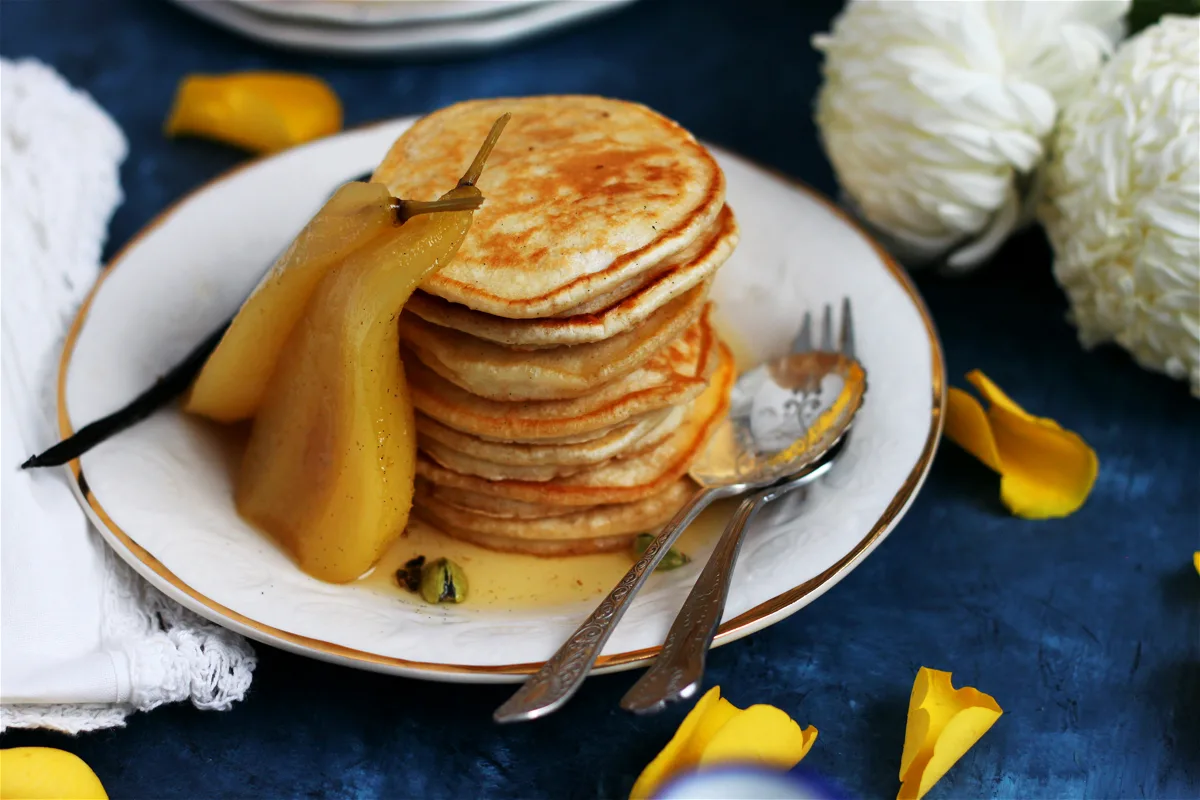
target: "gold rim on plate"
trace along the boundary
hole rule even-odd
[[[920,456],[894,497],[868,533],[841,559],[817,576],[721,624],[713,646],[731,642],[768,625],[771,618],[791,608],[817,590],[837,580],[890,529],[914,497],[928,473],[943,429],[945,396],[944,361],[942,347],[928,309],[906,272],[850,215],[814,189],[775,170],[755,164],[824,205],[870,244],[894,279],[899,283],[919,312],[925,327],[931,352],[932,380],[932,402],[929,431]],[[147,571],[192,601],[192,610],[218,624],[231,622],[252,638],[302,654],[384,671],[391,668],[448,675],[525,675],[537,672],[543,662],[488,666],[423,662],[384,656],[303,636],[263,624],[214,601],[186,584],[114,522],[88,487],[78,458],[67,464],[83,505],[137,563],[130,564],[148,579]],[[262,156],[237,166],[208,181],[168,206],[131,238],[110,261],[83,302],[68,331],[61,356],[57,384],[58,425],[62,438],[74,434],[66,404],[66,379],[73,351],[92,302],[105,279],[119,266],[125,254],[195,195],[272,156]],[[652,659],[662,650],[659,646],[599,657],[595,670],[614,670]],[[396,123],[400,120],[387,120],[346,131],[338,135]]]

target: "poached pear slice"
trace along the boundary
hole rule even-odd
[[[385,246],[351,259],[321,280],[280,356],[255,418],[237,486],[236,503],[240,514],[267,532],[289,551],[303,570],[330,583],[351,581],[370,568],[406,523],[412,500],[416,449],[415,423],[400,356],[396,318],[405,301],[431,271],[448,262],[460,245],[470,224],[471,212],[456,212],[414,219],[396,230]]]
[[[371,243],[397,224],[390,207],[391,196],[383,184],[352,182],[339,188],[278,259],[241,308],[183,400],[183,410],[226,423],[252,418],[259,406],[277,360],[317,284],[329,270],[354,251]]]

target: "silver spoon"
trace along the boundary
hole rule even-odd
[[[842,419],[845,426],[841,437],[818,467],[747,496],[738,507],[670,629],[662,649],[651,667],[625,695],[619,704],[626,710],[641,714],[653,713],[664,709],[666,703],[691,698],[701,686],[707,654],[722,619],[737,558],[747,525],[766,504],[817,479],[830,468],[849,435],[849,427],[857,407]],[[844,301],[837,352],[849,358],[854,358],[854,338],[850,302]],[[823,335],[818,350],[833,350],[831,311],[826,305],[823,322]],[[805,322],[793,350],[811,350],[811,317],[806,313]]]
[[[861,401],[865,388],[865,373],[857,361],[837,353],[812,351],[785,356],[743,374],[733,389],[730,416],[719,428],[688,474],[702,487],[672,518],[618,584],[560,648],[493,716],[501,723],[533,720],[557,710],[575,694],[636,594],[682,532],[706,506],[719,499],[735,496],[796,476],[819,465],[824,455],[840,438]]]

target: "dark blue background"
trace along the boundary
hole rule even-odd
[[[1028,408],[1081,433],[1099,453],[1102,472],[1084,509],[1064,521],[1030,522],[1008,516],[998,501],[997,477],[947,443],[913,509],[878,551],[825,598],[787,621],[713,653],[710,676],[736,704],[772,703],[820,729],[820,738],[804,764],[836,779],[855,797],[894,796],[909,689],[919,665],[951,670],[957,682],[994,694],[1006,714],[929,795],[938,797],[1196,797],[1200,792],[1200,583],[1190,559],[1200,544],[1200,413],[1184,386],[1143,372],[1114,348],[1085,354],[1064,318],[1065,300],[1050,276],[1050,253],[1036,230],[1016,237],[983,272],[964,279],[918,277],[944,340],[951,382],[980,367]],[[245,158],[241,153],[202,141],[168,141],[159,133],[177,82],[185,73],[269,67],[319,73],[345,101],[346,125],[429,110],[460,99],[485,95],[590,92],[638,100],[657,108],[702,136],[834,193],[833,175],[818,146],[810,113],[820,64],[807,39],[827,27],[841,3],[647,0],[578,29],[482,58],[416,64],[349,61],[278,53],[203,24],[162,0],[4,0],[0,5],[0,49],[6,57],[38,56],[91,93],[120,123],[132,145],[121,175],[127,198],[113,220],[109,251],[125,242],[165,205]],[[642,719],[616,709],[634,675],[597,677],[566,710],[532,726],[494,727],[489,713],[512,689],[421,683],[339,668],[257,646],[260,662],[250,696],[229,713],[204,713],[182,704],[131,717],[126,728],[71,738],[41,732],[11,732],[0,744],[64,746],[90,762],[114,797],[292,796],[323,797],[614,797],[626,795],[638,771],[669,738],[684,710]]]

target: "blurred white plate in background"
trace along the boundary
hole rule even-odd
[[[544,3],[550,0],[228,0],[264,15],[354,26],[396,25],[449,20],[459,18],[502,14],[520,8]]]
[[[393,56],[422,57],[471,54],[500,47],[620,8],[635,0],[541,0],[489,16],[471,16],[387,25],[348,25],[259,13],[256,9],[262,2],[249,3],[244,0],[171,0],[181,7],[206,20],[260,42],[296,51],[349,56]]]

